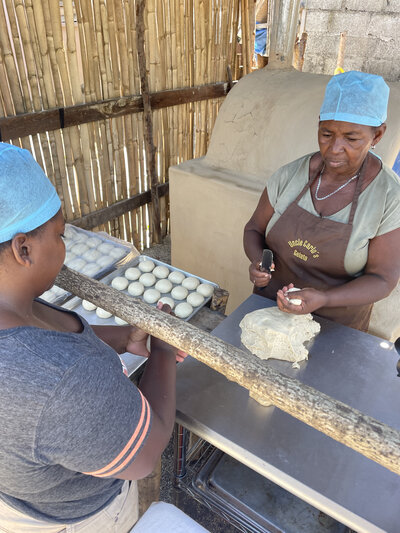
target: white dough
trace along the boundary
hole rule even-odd
[[[156,281],[156,280],[155,276],[151,273],[145,273],[140,276],[139,281],[146,287],[151,287]]]
[[[85,244],[91,248],[97,248],[102,242],[102,240],[100,238],[96,237],[89,237],[85,242]]]
[[[171,282],[167,279],[161,279],[156,283],[155,288],[155,289],[159,290],[162,293],[169,293],[171,290],[173,286]]]
[[[128,325],[128,322],[127,322],[120,318],[116,316],[115,315],[114,319],[116,323],[116,324],[121,325]]]
[[[138,268],[134,267],[129,267],[125,272],[125,277],[129,280],[134,281],[140,278],[141,272]]]
[[[199,306],[204,302],[204,298],[201,294],[197,292],[192,292],[194,293],[190,293],[187,298],[187,302],[194,307],[198,307]]]
[[[185,279],[185,275],[182,273],[178,271],[173,271],[169,274],[168,278],[172,283],[179,284]]]
[[[128,287],[129,283],[129,282],[125,277],[121,276],[116,276],[111,282],[111,286],[116,289],[120,291],[122,291],[126,289]]]
[[[81,271],[81,273],[86,275],[89,277],[91,277],[95,275],[100,271],[100,267],[98,264],[94,263],[89,263],[83,267]]]
[[[112,244],[107,243],[103,242],[103,243],[99,245],[97,249],[102,253],[108,255],[114,247]]]
[[[110,256],[112,256],[115,260],[119,259],[125,255],[126,255],[126,250],[125,250],[120,247],[114,247],[110,252]]]
[[[144,291],[144,285],[141,283],[137,281],[130,283],[127,290],[129,291],[127,292],[133,296],[140,296]]]
[[[94,311],[97,307],[96,305],[86,300],[82,300],[82,307],[87,311]]]
[[[148,260],[144,260],[144,261],[139,262],[138,266],[141,271],[146,273],[150,272],[154,269],[155,265],[153,261]]]
[[[164,296],[160,298],[158,302],[161,302],[162,304],[166,304],[170,306],[171,310],[174,309],[175,305],[175,303],[173,299],[169,297]]]
[[[70,251],[67,251],[66,254],[65,258],[64,263],[68,266],[71,261],[76,258],[76,254]]]
[[[179,286],[177,286],[173,288],[171,292],[171,296],[176,300],[183,300],[187,297],[188,293],[188,291],[185,287]]]
[[[75,241],[71,240],[66,239],[68,240],[64,241],[65,242],[65,246],[67,251],[72,249],[71,248],[77,243]]]
[[[77,243],[79,244],[75,244],[71,249],[71,251],[77,255],[83,255],[89,248],[86,244],[82,243]]]
[[[89,262],[93,262],[100,258],[102,253],[97,250],[89,248],[87,251],[82,254],[82,258]]]
[[[153,273],[156,277],[162,279],[167,278],[169,274],[169,269],[166,267],[161,265],[154,267]]]
[[[209,297],[213,294],[214,290],[214,287],[211,285],[206,283],[202,283],[196,288],[197,292],[198,292],[205,297]]]
[[[159,291],[155,289],[149,289],[144,292],[143,297],[144,301],[151,304],[157,302],[160,298],[161,295]]]
[[[114,262],[114,258],[113,258],[106,255],[99,257],[96,262],[102,268],[108,267],[109,266]]]
[[[56,299],[56,295],[50,290],[46,291],[39,297],[42,299],[48,302],[52,302]]]
[[[112,316],[112,313],[110,313],[107,311],[99,307],[97,307],[96,312],[97,316],[104,319],[109,318]]]
[[[297,298],[298,299],[291,299],[287,298],[287,297],[285,298],[289,301],[290,300],[290,303],[296,305],[300,305],[302,304],[302,300]],[[288,292],[295,292],[301,290],[301,289],[293,287],[293,288],[288,289],[287,293]]]
[[[71,226],[67,225],[66,226],[64,232],[65,237],[72,240],[74,239],[77,233]]]
[[[70,262],[68,266],[72,269],[77,271],[80,272],[86,264],[86,262],[85,260],[78,257],[70,261]]]
[[[186,318],[193,312],[193,308],[192,307],[189,303],[185,302],[178,304],[175,309],[175,315],[180,318]]]
[[[193,277],[188,277],[182,281],[182,286],[188,289],[189,290],[193,290],[197,288],[200,283],[200,282],[197,278]]]

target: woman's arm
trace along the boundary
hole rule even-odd
[[[350,306],[370,304],[387,297],[396,286],[400,276],[400,228],[374,238],[369,242],[368,259],[363,275],[345,284],[324,291],[308,288],[288,295],[289,298],[299,298],[303,300],[302,306],[290,304],[285,296],[288,286],[277,292],[277,304],[280,309],[289,313],[300,314],[310,313],[322,307],[333,307]]]
[[[265,232],[267,225],[273,214],[274,210],[269,201],[267,190],[264,189],[257,206],[252,216],[245,226],[244,230],[243,241],[244,249],[247,256],[251,262],[249,269],[250,279],[256,287],[262,287],[267,286],[271,278],[271,274],[259,270],[258,265],[262,258],[262,252],[265,247]]]
[[[137,355],[148,356],[149,353],[146,347],[146,342],[148,337],[147,333],[134,326],[103,326],[93,325],[92,328],[96,335],[104,342],[120,354],[128,351]]]

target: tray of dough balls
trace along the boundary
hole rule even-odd
[[[91,232],[66,223],[64,238],[66,250],[65,264],[70,268],[97,280],[110,270],[119,266],[124,263],[131,261],[133,256],[132,248],[108,239],[106,234]],[[41,295],[41,298],[51,303],[60,304],[66,300],[70,295],[70,293],[54,285],[52,288]]]
[[[169,305],[177,317],[188,320],[211,299],[214,290],[218,285],[209,281],[186,272],[147,256],[141,255],[103,278],[99,281],[104,283],[133,297],[138,298],[154,306],[160,301]],[[73,309],[84,316],[90,324],[123,324],[124,322],[90,303],[74,297],[70,302],[65,304],[69,309]],[[92,316],[87,315],[92,312]]]

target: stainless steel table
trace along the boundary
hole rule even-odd
[[[262,475],[356,531],[398,533],[400,529],[400,477],[359,454],[274,407],[263,407],[249,397],[248,391],[191,357],[178,367],[177,398],[177,422]],[[320,318],[321,332],[312,343],[308,361],[300,363],[300,369],[292,369],[290,363],[273,360],[264,363],[317,389],[395,428],[400,430],[400,380],[396,371],[398,356],[392,344],[381,339]],[[271,301],[253,294],[219,325],[212,334],[246,351],[241,343],[239,323],[244,315],[254,310],[276,304]]]

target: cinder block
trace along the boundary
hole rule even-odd
[[[335,10],[339,10],[342,8],[343,0],[307,0],[306,5],[306,7],[307,11],[315,9],[316,10],[328,10],[330,11]]]
[[[325,32],[330,22],[332,15],[329,11],[323,11],[317,10],[319,11],[308,11],[306,21],[305,30],[308,34],[312,33],[316,33]]]
[[[362,36],[348,35],[346,42],[345,51],[345,58],[350,57],[358,56],[362,57],[366,57],[370,39],[365,35]]]
[[[390,3],[386,6],[385,11],[395,13],[400,13],[400,0],[390,0]]]
[[[381,39],[373,37],[369,37],[368,42],[368,53],[364,56],[377,59],[386,59],[392,61],[397,57],[399,59],[400,55],[400,51],[398,47],[395,43],[395,39]]]
[[[367,28],[367,34],[370,36],[386,38],[394,37],[399,33],[400,23],[400,16],[394,16],[389,14],[375,15],[371,14],[371,16]]]
[[[306,49],[312,50],[312,54],[332,55],[336,55],[338,50],[340,40],[340,36],[338,34],[332,35],[324,33],[309,33],[308,35]]]
[[[326,30],[330,33],[339,33],[347,30],[349,36],[350,35],[361,36],[367,34],[367,29],[371,19],[371,14],[366,12],[360,13],[345,11],[338,12],[333,12]]]
[[[380,12],[384,10],[387,6],[386,0],[346,0],[342,3],[344,3],[344,7],[348,10],[362,12]]]
[[[380,75],[388,81],[400,81],[400,73],[398,67],[398,62],[393,60],[385,59],[367,58],[364,63],[365,71],[371,73]]]

